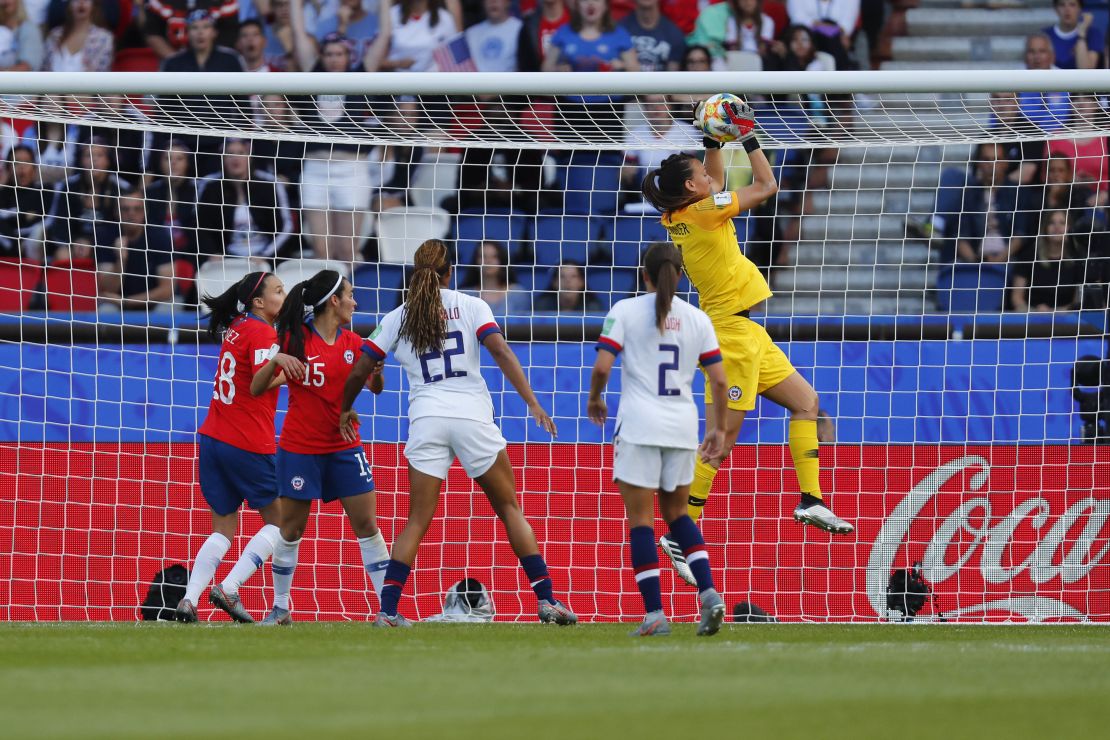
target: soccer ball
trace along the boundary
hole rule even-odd
[[[739,137],[736,133],[736,121],[731,117],[726,105],[730,103],[742,106],[743,102],[738,96],[728,93],[720,93],[712,96],[699,105],[695,115],[695,122],[698,128],[707,136],[723,143],[736,141]]]

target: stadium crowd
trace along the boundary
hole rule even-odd
[[[869,67],[855,50],[877,47],[884,13],[882,0],[405,0],[66,0],[0,0],[0,70],[13,71],[161,70],[166,72],[375,71],[581,71],[754,69],[806,71]],[[199,137],[93,125],[68,125],[8,119],[1,126],[4,165],[0,169],[0,260],[94,269],[99,306],[138,309],[197,303],[193,275],[207,263],[237,256],[263,265],[312,255],[357,265],[390,261],[378,248],[376,216],[409,205],[421,168],[433,167],[442,153],[427,148]],[[504,315],[541,311],[594,313],[637,286],[633,263],[620,275],[597,244],[617,235],[595,228],[588,216],[652,213],[639,196],[639,179],[667,152],[631,146],[626,153],[460,148],[457,191],[428,204],[451,214],[444,236],[459,238],[460,286],[481,296]],[[1009,311],[1040,311],[1106,307],[1110,266],[1106,211],[1110,172],[1106,138],[1098,137],[981,145],[967,166],[943,173],[932,219],[908,225],[911,236],[930,238],[939,265],[986,265],[1004,275]],[[588,139],[610,125],[629,127],[629,142],[656,138],[676,150],[698,150],[699,138],[689,123],[690,99],[647,95],[624,106],[582,98],[530,106],[534,124]],[[828,188],[835,149],[779,152],[780,195],[749,219],[746,236],[749,256],[767,271],[783,263],[799,240],[807,193]],[[416,100],[401,100],[385,115],[370,98],[257,96],[250,100],[243,126],[286,120],[323,128],[409,125],[424,114]],[[1024,62],[1029,69],[1093,67],[1106,64],[1106,37],[1079,0],[1053,0],[1059,22],[1027,37]],[[1105,101],[1095,96],[996,92],[991,99],[993,125],[1004,134],[1052,133],[1072,119],[1106,123]],[[511,214],[534,219],[528,230],[495,240],[467,228],[467,216]],[[803,113],[807,126],[826,126],[831,111],[869,102],[810,95],[787,102]],[[102,95],[100,113],[141,124],[155,113],[141,100]],[[566,219],[583,219],[582,247],[542,252],[546,226],[557,244],[572,230]],[[497,123],[496,116],[475,115],[471,135]],[[589,170],[591,186],[577,188],[574,173]],[[172,110],[176,101],[163,97],[156,109]],[[607,264],[605,278],[590,271],[593,264]]]

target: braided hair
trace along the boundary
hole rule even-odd
[[[407,293],[399,334],[401,338],[408,340],[418,354],[441,350],[447,335],[447,327],[440,290],[440,282],[450,271],[447,246],[442,240],[429,239],[418,248],[414,256],[414,270]]]

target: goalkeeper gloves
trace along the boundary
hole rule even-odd
[[[755,131],[756,122],[754,112],[750,105],[742,99],[738,102],[729,102],[724,104],[723,108],[727,118],[725,128],[734,140],[740,141],[747,152],[751,153],[760,147]],[[694,115],[695,126],[699,127],[706,101],[700,101],[695,108]],[[719,141],[706,135],[702,140],[705,148],[720,148],[724,145]]]

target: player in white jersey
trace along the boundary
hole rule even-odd
[[[697,635],[714,635],[719,629],[726,609],[713,583],[707,551],[700,531],[687,512],[687,501],[694,476],[695,454],[707,460],[718,453],[723,443],[725,404],[715,405],[719,423],[708,431],[702,448],[698,450],[698,410],[692,397],[691,384],[699,363],[705,370],[715,394],[726,392],[726,379],[720,350],[709,316],[674,295],[683,266],[680,251],[670,243],[656,243],[645,253],[643,275],[649,294],[618,301],[608,314],[598,341],[587,407],[589,419],[604,426],[608,411],[603,394],[618,354],[622,356],[622,386],[614,443],[613,475],[619,486],[629,519],[631,560],[647,614],[633,636],[668,635],[671,630],[662,609],[657,551],[655,547],[653,494],[658,491],[660,513],[669,526],[671,537],[680,544],[698,587],[702,613]]]
[[[449,289],[451,273],[446,244],[435,239],[424,242],[414,255],[415,268],[404,305],[387,314],[364,345],[363,354],[348,378],[341,407],[340,428],[344,435],[353,435],[357,415],[352,409],[353,402],[376,365],[392,352],[405,371],[409,382],[409,437],[404,451],[409,464],[410,502],[405,530],[394,541],[375,627],[411,626],[397,611],[398,601],[409,576],[420,541],[430,526],[448,470],[457,456],[467,474],[481,486],[500,521],[536,595],[540,620],[564,625],[578,622],[573,612],[553,596],[551,580],[532,530],[519,508],[513,472],[505,449],[506,443],[493,419],[493,403],[480,371],[480,348],[483,344],[524,401],[537,424],[554,436],[557,428],[537,400],[516,357],[504,339],[488,305],[481,300]]]

